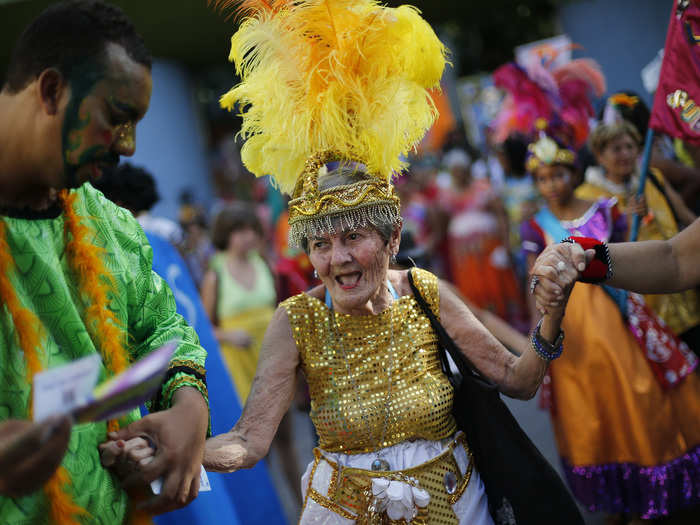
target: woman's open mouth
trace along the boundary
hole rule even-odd
[[[362,275],[362,272],[352,272],[350,273],[342,274],[335,277],[336,282],[340,285],[341,289],[346,290],[351,290],[357,286]]]

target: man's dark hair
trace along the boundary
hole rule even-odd
[[[74,72],[90,60],[102,65],[106,46],[111,42],[123,47],[130,58],[150,69],[152,58],[143,40],[123,11],[118,7],[95,0],[74,0],[53,5],[42,12],[24,31],[17,42],[10,58],[4,90],[15,93],[23,89],[40,75],[46,68],[56,68],[70,81]]]
[[[102,177],[92,183],[95,188],[101,191],[107,198],[136,214],[150,210],[159,200],[155,179],[148,171],[143,168],[135,166],[129,163],[123,163],[116,167],[105,170]]]

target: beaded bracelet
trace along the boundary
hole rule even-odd
[[[554,342],[555,343],[550,343],[541,335],[540,331],[543,320],[541,318],[536,327],[532,332],[530,336],[530,341],[533,348],[539,357],[548,362],[560,357],[563,351],[564,330],[560,330],[559,334]]]

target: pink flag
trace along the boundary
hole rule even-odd
[[[657,131],[681,139],[691,144],[700,145],[700,0],[676,0],[671,15],[658,87],[655,96],[649,127]]]

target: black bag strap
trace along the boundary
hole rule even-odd
[[[408,270],[408,278],[414,297],[429,320],[433,329],[437,335],[439,343],[438,350],[444,373],[445,373],[455,388],[458,388],[457,380],[451,370],[447,356],[447,351],[455,363],[462,377],[462,381],[471,381],[483,389],[493,391],[497,390],[497,385],[479,375],[468,362],[462,352],[443,326],[434,313],[416,285],[413,276],[413,269]]]

